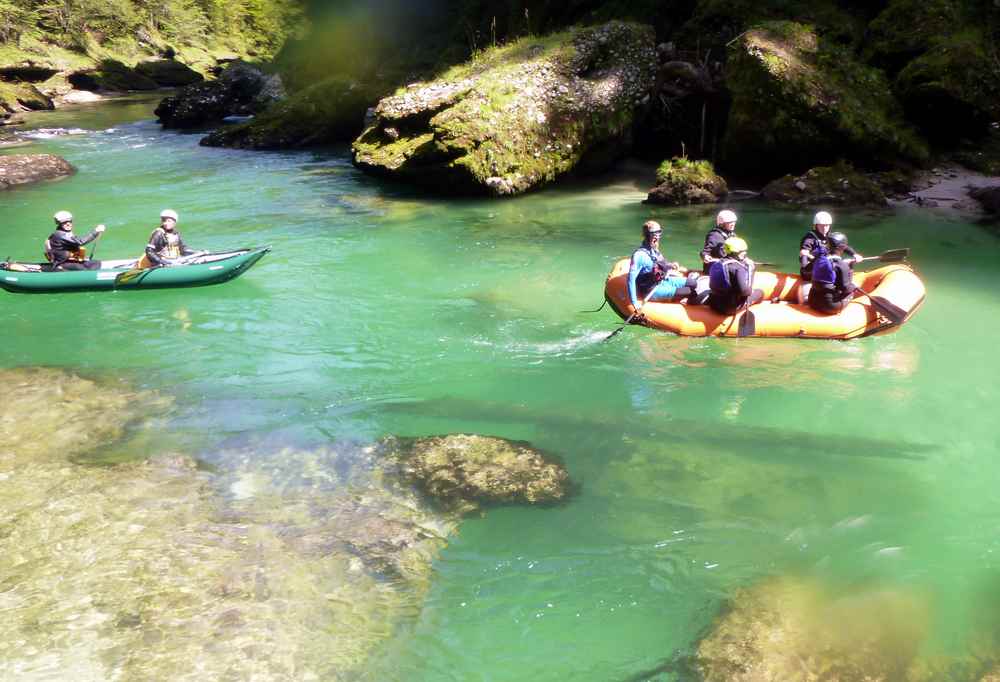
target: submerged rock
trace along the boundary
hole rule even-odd
[[[695,666],[704,682],[747,682],[761,680],[891,681],[925,679],[913,670],[921,645],[929,630],[929,605],[921,594],[897,589],[868,589],[839,596],[813,581],[785,578],[766,581],[754,587],[738,591],[697,647]]]
[[[544,185],[573,170],[598,170],[626,152],[635,109],[655,80],[656,58],[652,29],[643,25],[616,22],[540,38],[531,37],[484,52],[467,64],[454,68],[432,83],[414,83],[378,103],[372,125],[353,143],[354,162],[362,170],[401,179],[448,193],[517,194]]]
[[[732,106],[723,143],[723,167],[757,175],[798,172],[811,166],[830,163],[841,157],[859,163],[893,164],[902,160],[919,161],[928,158],[927,146],[902,119],[901,110],[882,72],[857,62],[848,51],[819,37],[809,25],[777,21],[762,24],[742,34],[729,60],[726,81],[732,95]]]
[[[61,157],[49,154],[22,154],[18,155],[0,155],[0,190],[9,189],[15,186],[46,180],[63,178],[74,173],[76,169]]]
[[[521,503],[526,504],[543,504],[563,501],[570,493],[569,475],[563,466],[524,442],[516,442],[500,438],[468,434],[417,438],[389,438],[379,443],[379,448],[390,458],[399,462],[402,478],[416,485],[445,509],[471,512],[485,505]]]
[[[724,179],[716,174],[710,162],[706,160],[693,161],[683,157],[676,157],[663,162],[657,170],[656,185],[649,193],[645,203],[676,205],[711,203],[721,201],[728,193],[728,187]]]
[[[863,207],[886,207],[887,199],[879,184],[844,162],[830,166],[813,168],[801,175],[787,175],[771,182],[762,189],[762,196],[768,200],[795,205],[811,205],[818,204]]]

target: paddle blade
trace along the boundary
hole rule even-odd
[[[750,309],[746,309],[740,318],[738,328],[738,337],[745,337],[752,336],[756,333],[755,324],[755,315]]]
[[[907,311],[903,309],[882,297],[869,295],[869,298],[876,311],[895,325],[899,325],[903,323],[907,316]]]
[[[120,286],[127,285],[134,281],[144,273],[147,271],[143,268],[137,268],[122,273],[116,276],[115,281],[115,286]]]
[[[910,248],[905,248],[883,252],[878,258],[879,261],[884,263],[901,262],[908,259],[910,252]]]

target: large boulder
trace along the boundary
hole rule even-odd
[[[205,77],[185,64],[174,59],[153,59],[138,63],[135,71],[154,81],[161,86],[172,87],[189,85],[203,81]]]
[[[53,100],[41,92],[31,83],[9,83],[0,81],[0,110],[9,113],[26,110],[50,110],[54,108]]]
[[[993,54],[994,46],[986,26],[989,20],[989,10],[984,8],[985,3],[966,3],[955,0],[892,0],[870,24],[865,55],[873,63],[883,67],[896,78],[894,88],[904,106],[908,118],[916,123],[927,136],[938,142],[950,144],[959,139],[985,135],[988,124],[1000,117],[1000,68]]]
[[[825,45],[810,26],[790,22],[768,22],[746,32],[736,44],[728,65],[727,84],[732,94],[732,106],[723,144],[723,168],[759,176],[798,171],[844,158],[863,164],[890,164],[905,160],[924,160],[928,154],[926,145],[902,119],[899,107],[882,72],[862,65],[837,45]]]
[[[163,126],[169,128],[194,128],[216,123],[230,115],[245,115],[257,113],[284,96],[279,76],[266,74],[259,69],[244,62],[234,62],[220,74],[216,80],[187,86],[175,95],[162,100],[154,112]]]
[[[728,186],[724,179],[716,174],[711,163],[706,160],[693,161],[683,157],[676,157],[663,162],[658,168],[656,180],[657,186],[650,190],[646,203],[673,205],[712,203],[720,201],[728,194]]]
[[[818,204],[863,207],[885,207],[888,201],[880,185],[855,169],[849,164],[841,162],[833,165],[813,168],[800,175],[787,175],[771,182],[764,187],[761,193],[765,199],[782,203],[797,205],[813,205]]]
[[[373,123],[353,144],[354,162],[362,170],[407,181],[449,193],[513,195],[547,184],[573,170],[598,170],[628,150],[635,108],[652,86],[657,68],[653,30],[640,24],[614,22],[545,37],[531,37],[482,53],[470,62],[454,68],[432,83],[414,83],[378,103]]]
[[[420,438],[386,438],[378,446],[386,460],[398,462],[403,480],[415,485],[445,509],[463,512],[474,511],[484,505],[509,504],[549,504],[562,501],[569,495],[571,486],[567,471],[561,464],[525,443],[468,433]]]
[[[333,78],[313,85],[270,107],[248,122],[220,128],[201,140],[201,144],[207,146],[255,149],[273,149],[298,147],[348,141],[357,136],[363,128],[365,111],[385,92],[385,87],[375,87],[338,78]]]
[[[27,184],[44,180],[56,179],[68,176],[75,172],[74,167],[61,157],[49,154],[32,154],[30,155],[0,155],[0,190],[9,189],[14,186]]]
[[[985,187],[977,187],[970,190],[969,195],[980,203],[986,212],[995,215],[1000,213],[1000,186],[987,186]]]
[[[70,73],[67,77],[68,82],[78,89],[92,91],[112,91],[153,90],[159,87],[155,81],[123,63],[113,59],[103,59],[96,67]]]

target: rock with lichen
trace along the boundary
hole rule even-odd
[[[21,154],[19,155],[6,155],[0,156],[0,190],[7,189],[44,180],[58,179],[69,176],[75,172],[75,168],[64,159],[58,156],[50,154]]]
[[[853,168],[850,164],[839,162],[837,164],[813,168],[800,175],[787,175],[771,182],[764,187],[761,193],[764,198],[776,202],[795,205],[814,205],[818,204],[844,206],[867,207],[885,207],[888,203],[886,197],[878,183]]]
[[[601,168],[627,150],[635,109],[655,80],[656,60],[653,31],[649,27],[633,23],[613,22],[543,37],[530,36],[504,46],[485,50],[468,63],[450,69],[433,82],[411,84],[377,103],[373,122],[353,144],[354,163],[364,171],[408,181],[448,193],[514,195],[542,186],[574,170]]]
[[[657,184],[649,193],[645,203],[676,205],[714,203],[723,200],[728,193],[727,182],[715,172],[711,162],[704,160],[693,161],[683,157],[676,157],[665,161],[658,167],[656,177]]]
[[[904,160],[919,161],[928,157],[927,146],[904,119],[883,72],[859,63],[849,52],[820,37],[811,26],[787,21],[774,21],[761,24],[743,34],[734,46],[728,63],[726,83],[732,94],[732,105],[723,144],[723,167],[759,176],[787,172],[797,173],[811,166],[830,164],[841,157],[863,165],[894,164]]]
[[[571,485],[568,473],[560,463],[531,447],[528,443],[472,434],[449,435],[418,438],[386,438],[378,446],[388,459],[398,462],[402,480],[412,483],[445,509],[471,512],[484,506],[500,504],[550,504],[565,500],[569,494]]]

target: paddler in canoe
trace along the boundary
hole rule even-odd
[[[642,305],[649,301],[659,302],[678,301],[691,295],[694,290],[688,283],[688,269],[675,262],[668,262],[659,249],[663,227],[658,222],[650,220],[643,224],[643,241],[641,246],[634,251],[631,258],[627,282],[629,298],[635,310],[641,311]]]
[[[167,266],[177,264],[183,256],[189,256],[197,253],[186,246],[176,226],[178,219],[178,213],[171,209],[164,209],[160,214],[160,225],[151,234],[145,249],[144,255],[136,265],[136,269],[144,269],[156,266]]]
[[[43,249],[46,260],[51,264],[51,269],[56,271],[85,270],[92,270],[101,268],[99,262],[87,259],[84,247],[98,238],[106,230],[105,225],[99,224],[92,231],[82,238],[76,236],[73,231],[73,216],[69,211],[59,210],[53,217],[56,227],[55,231],[46,240]]]

